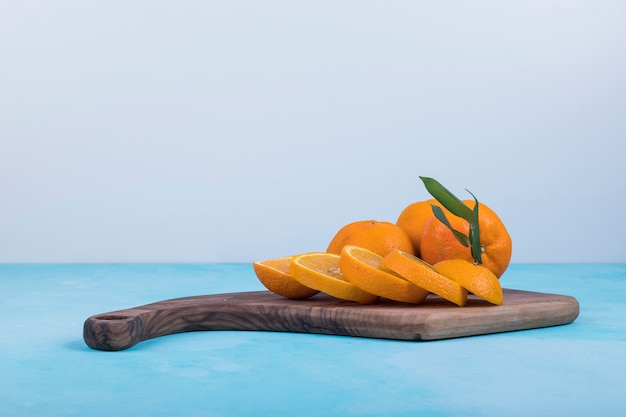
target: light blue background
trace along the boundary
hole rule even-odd
[[[344,223],[366,219],[394,221],[408,203],[429,198],[417,175],[433,176],[464,198],[466,188],[501,215],[514,240],[513,262],[626,262],[624,139],[626,135],[626,3],[619,1],[326,1],[306,2],[278,1],[3,1],[0,9],[0,262],[243,262],[323,249]]]

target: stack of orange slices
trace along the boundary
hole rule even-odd
[[[286,298],[299,299],[308,298],[321,292],[339,299],[364,304],[376,303],[381,297],[402,303],[421,304],[429,294],[433,294],[459,306],[465,306],[469,292],[495,305],[503,304],[503,292],[499,280],[489,269],[462,259],[446,260],[431,266],[414,255],[397,249],[383,257],[365,248],[346,244],[339,255],[325,252],[313,252],[289,257],[273,259],[253,263],[259,280],[271,291]]]

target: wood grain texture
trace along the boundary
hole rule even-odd
[[[83,334],[86,344],[93,349],[112,351],[127,349],[144,340],[175,333],[205,330],[238,330],[310,333],[414,341],[425,341],[521,330],[573,323],[579,313],[579,305],[576,299],[569,296],[504,289],[504,305],[495,306],[470,295],[466,307],[459,307],[431,294],[422,305],[414,305],[382,300],[378,304],[366,305],[343,301],[321,294],[306,300],[289,300],[265,291],[219,294],[172,299],[129,309],[94,315],[85,321]]]

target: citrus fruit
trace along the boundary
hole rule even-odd
[[[512,243],[510,235],[498,215],[485,204],[479,203],[478,220],[480,231],[480,237],[482,265],[491,270],[498,278],[502,275],[509,265],[512,253]],[[440,221],[433,215],[425,225],[421,237],[419,255],[426,262],[433,265],[447,259],[464,259],[471,262],[473,260],[470,248],[466,247],[459,243],[447,226]],[[453,228],[468,235],[469,227],[468,222],[443,209],[450,224]],[[468,207],[473,208],[475,203],[473,200],[463,200]]]
[[[495,305],[501,305],[503,302],[503,291],[500,282],[493,272],[484,266],[475,264],[461,259],[452,259],[450,260],[445,260],[433,265],[433,269],[456,282],[473,294]]]
[[[303,299],[311,297],[319,292],[304,285],[295,280],[290,273],[290,267],[293,256],[264,260],[266,261],[253,262],[253,268],[260,282],[270,291],[281,296],[292,299]]]
[[[403,229],[395,224],[388,222],[382,222],[374,220],[364,220],[350,223],[342,227],[335,235],[329,244],[326,252],[339,255],[345,245],[354,245],[368,249],[382,256],[396,249],[400,249],[413,254],[413,247],[410,239]]]
[[[467,290],[454,281],[437,272],[432,266],[426,263],[412,254],[397,250],[390,253],[383,258],[382,263],[389,268],[412,283],[449,301],[460,306],[465,306],[467,298]]]
[[[325,293],[336,298],[366,304],[370,304],[377,301],[379,297],[362,290],[353,284],[346,280],[340,269],[340,255],[322,252],[314,252],[295,256],[292,261],[290,270],[292,275],[297,281],[306,286]]]
[[[340,267],[341,271],[347,280],[366,292],[396,301],[418,304],[424,301],[429,292],[413,284],[382,265],[382,261],[383,257],[367,249],[351,245],[345,245],[340,256]]]
[[[395,223],[404,230],[411,240],[413,247],[413,254],[419,257],[420,243],[423,230],[426,224],[433,215],[431,204],[441,206],[439,202],[435,199],[430,199],[430,200],[415,202],[409,205],[402,211]]]

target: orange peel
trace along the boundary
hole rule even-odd
[[[258,279],[269,291],[281,296],[292,299],[305,299],[316,295],[320,291],[309,288],[297,281],[290,273],[290,269],[293,256],[288,256],[261,261],[253,262],[253,268]]]
[[[476,296],[496,305],[501,305],[503,302],[503,290],[497,276],[489,269],[481,265],[477,265],[463,259],[453,259],[441,261],[433,265],[433,269],[457,283]]]

